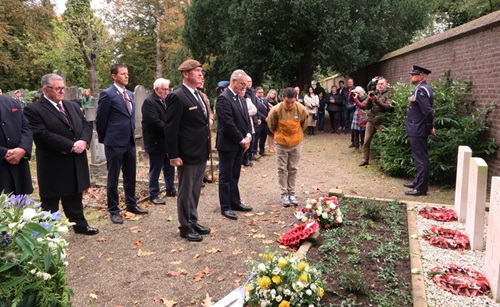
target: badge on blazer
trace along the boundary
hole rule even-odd
[[[195,110],[199,107],[196,106],[192,106],[194,107],[190,107],[189,110],[192,111],[190,110]]]

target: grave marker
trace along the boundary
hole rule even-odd
[[[466,221],[467,211],[468,184],[470,161],[472,154],[472,150],[467,146],[459,146],[458,152],[457,167],[457,171],[455,191],[455,199],[454,206],[459,222],[463,223]]]
[[[500,303],[500,291],[499,287],[500,281],[500,223],[498,219],[500,212],[500,177],[492,177],[489,214],[488,221],[486,247],[484,273],[490,285],[492,295],[494,300],[498,303]]]
[[[485,204],[487,181],[487,177],[488,167],[485,161],[481,158],[470,158],[469,178],[468,182],[469,188],[467,201],[466,232],[470,241],[471,250],[483,250],[484,221]]]

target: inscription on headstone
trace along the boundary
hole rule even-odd
[[[471,158],[470,163],[469,179],[468,183],[469,187],[467,202],[466,232],[469,237],[471,249],[474,250],[483,250],[484,220],[485,204],[487,181],[487,175],[488,167],[485,161],[481,158]]]
[[[459,146],[458,152],[457,167],[457,171],[455,191],[455,199],[454,206],[459,222],[464,223],[466,220],[467,208],[468,186],[469,170],[470,160],[472,156],[472,150],[467,146]]]

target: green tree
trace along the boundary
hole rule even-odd
[[[500,0],[434,0],[433,5],[433,11],[436,15],[436,21],[437,23],[446,25],[446,29],[450,29],[461,25],[500,9]]]

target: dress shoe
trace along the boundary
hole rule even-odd
[[[406,182],[408,183],[404,183],[403,185],[408,188],[413,188],[411,189],[415,188],[415,186],[413,182]]]
[[[406,195],[415,196],[426,196],[427,194],[427,192],[419,191],[414,189],[410,191],[406,191],[405,193]]]
[[[354,143],[351,143],[348,148],[354,148],[355,147]]]
[[[164,201],[161,199],[157,197],[156,198],[150,199],[149,198],[149,202],[155,205],[164,205],[166,204],[165,201]]]
[[[166,191],[166,196],[169,197],[176,197],[177,195],[177,193],[175,189],[171,189]]]
[[[118,214],[111,214],[110,219],[114,224],[123,224],[123,218]]]
[[[180,236],[187,239],[189,241],[191,241],[198,242],[203,240],[203,237],[195,230],[191,227],[179,227],[180,231]]]
[[[133,207],[127,207],[126,211],[136,214],[147,214],[150,212],[147,210],[142,209],[137,206]]]
[[[363,161],[357,165],[360,167],[369,165],[369,162],[365,161]]]
[[[208,227],[203,226],[197,223],[193,223],[195,224],[192,224],[192,228],[198,233],[202,235],[207,234],[209,234],[211,231],[212,230]]]
[[[203,182],[206,183],[213,183],[213,179],[207,178],[209,177],[204,177]]]
[[[90,235],[95,235],[99,233],[99,230],[95,228],[93,228],[87,225],[88,226],[73,226],[74,232],[79,234]]]
[[[241,211],[245,212],[252,211],[253,208],[249,206],[246,206],[240,203],[240,204],[232,206],[231,209],[234,211]]]
[[[226,210],[221,212],[222,215],[229,219],[236,220],[238,219],[238,216],[231,210]]]
[[[245,167],[252,167],[253,165],[254,164],[248,161],[244,161],[243,164]]]

